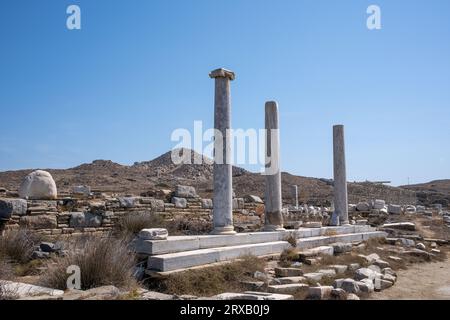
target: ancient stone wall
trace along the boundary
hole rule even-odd
[[[167,221],[179,218],[192,219],[200,219],[212,223],[212,199],[202,199],[197,196],[184,198],[173,196],[170,203],[163,200],[147,197],[115,197],[88,199],[66,198],[53,201],[35,200],[26,201],[21,199],[5,198],[0,200],[6,203],[15,203],[11,206],[11,217],[4,221],[4,229],[10,229],[24,227],[34,230],[40,234],[50,236],[89,234],[101,234],[113,231],[122,217],[127,215],[141,213],[158,216]],[[234,222],[237,228],[245,229],[262,224],[265,204],[246,202],[242,197],[233,200],[233,212]]]

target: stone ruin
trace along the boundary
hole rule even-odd
[[[300,205],[298,201],[298,186],[293,186],[294,206],[283,206],[282,201],[280,168],[275,173],[266,175],[266,189],[264,201],[253,194],[233,198],[233,188],[229,146],[225,142],[231,126],[231,111],[230,82],[235,79],[234,72],[222,69],[212,71],[210,77],[215,80],[215,128],[221,132],[224,141],[216,146],[222,146],[225,163],[214,165],[214,199],[201,199],[193,187],[178,185],[175,190],[159,190],[154,197],[102,195],[93,194],[88,186],[75,186],[71,197],[58,198],[56,186],[49,173],[42,171],[33,172],[25,178],[19,193],[22,199],[12,198],[0,198],[0,216],[4,230],[24,226],[48,236],[91,234],[103,234],[111,232],[121,217],[135,213],[143,213],[160,216],[165,220],[172,220],[178,217],[203,220],[211,224],[212,234],[199,235],[171,236],[163,229],[146,229],[141,231],[134,242],[135,251],[147,260],[146,268],[148,274],[177,271],[192,267],[231,260],[247,254],[259,256],[279,254],[292,245],[286,239],[294,238],[299,249],[321,248],[326,251],[334,249],[329,245],[338,242],[357,242],[372,238],[387,237],[385,232],[377,231],[368,224],[368,219],[356,219],[362,215],[399,214],[403,212],[427,212],[426,208],[388,204],[381,200],[348,205],[348,198],[345,158],[344,127],[339,125],[333,127],[334,174],[334,208]],[[279,137],[270,135],[270,131],[278,132],[278,103],[271,101],[265,104],[265,124],[268,134],[266,149],[274,162],[279,162]]]

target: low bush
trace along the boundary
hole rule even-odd
[[[87,236],[81,238],[71,246],[66,257],[59,258],[48,265],[48,271],[40,278],[40,284],[44,286],[55,288],[63,290],[67,288],[67,280],[69,276],[67,270],[69,266],[79,266],[81,274],[81,289],[85,290],[101,286],[109,285],[113,285],[120,288],[133,288],[136,283],[133,277],[133,270],[135,266],[135,257],[128,249],[129,242],[127,238],[119,239],[111,237],[105,237]]]
[[[16,230],[6,230],[0,238],[0,255],[13,261],[19,263],[26,263],[31,260],[31,256],[36,247],[40,241],[40,237],[31,231],[27,229],[20,229]]]
[[[169,275],[166,279],[158,280],[148,284],[150,288],[157,289],[165,293],[182,295],[184,294],[200,296],[209,296],[225,292],[240,292],[246,290],[240,281],[253,279],[252,277],[256,271],[264,271],[265,262],[254,256],[245,256],[238,260],[223,265],[207,267],[195,270],[190,270],[185,272]]]

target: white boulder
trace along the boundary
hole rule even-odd
[[[153,228],[149,229],[144,229],[139,232],[138,236],[143,240],[166,240],[168,236],[168,232],[167,229],[161,228]]]
[[[401,214],[402,212],[402,207],[400,205],[396,205],[390,204],[388,207],[388,212],[391,214]]]
[[[57,198],[57,189],[56,184],[50,173],[42,170],[38,170],[31,173],[25,177],[19,189],[19,194],[20,198],[24,199],[37,200],[53,200]]]
[[[370,206],[369,203],[365,202],[361,202],[357,204],[356,209],[359,211],[368,211],[370,210]]]
[[[374,200],[373,204],[373,208],[376,209],[380,209],[384,208],[385,204],[385,201],[383,200],[375,199],[377,200]]]

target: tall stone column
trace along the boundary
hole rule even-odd
[[[265,199],[265,222],[264,231],[278,231],[285,230],[283,227],[282,204],[281,183],[280,161],[279,148],[280,141],[279,136],[279,130],[278,107],[277,103],[273,101],[270,101],[265,103],[265,118],[266,140],[266,167],[265,174],[266,178]]]
[[[216,130],[215,136],[214,155],[214,187],[213,210],[213,223],[214,229],[211,233],[216,234],[228,235],[235,234],[233,223],[232,210],[232,193],[233,195],[232,180],[231,149],[231,111],[230,88],[230,82],[236,78],[233,72],[223,69],[216,69],[210,73],[210,77],[215,79],[215,97],[214,126]]]
[[[292,196],[294,199],[294,205],[296,210],[300,209],[299,208],[298,193],[298,186],[296,185],[292,185],[291,188]]]
[[[339,224],[344,225],[349,223],[348,214],[348,198],[347,187],[346,168],[345,153],[344,130],[344,125],[335,125],[333,128],[333,144],[334,166],[334,213],[335,219],[333,224],[337,224],[337,217],[339,217]]]

